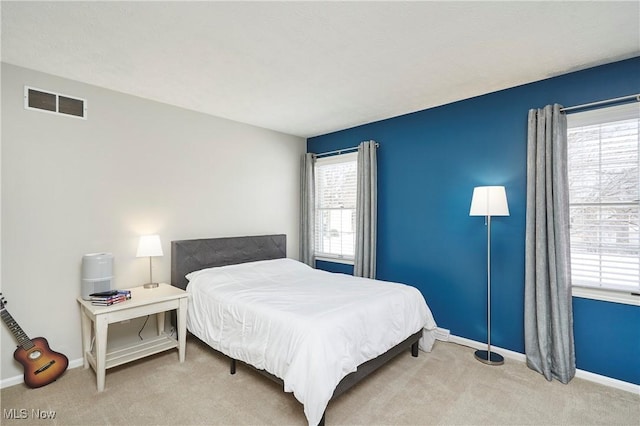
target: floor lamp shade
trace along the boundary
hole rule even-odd
[[[505,188],[502,186],[482,186],[474,188],[469,216],[509,216],[509,211],[507,201]]]
[[[152,275],[152,257],[163,256],[163,252],[161,243],[159,235],[146,235],[140,237],[136,257],[149,257],[149,265],[150,279],[148,283],[144,284],[144,288],[154,288],[158,286],[158,283],[153,282]]]
[[[479,350],[475,352],[474,357],[479,361],[489,365],[500,365],[504,363],[503,357],[498,354],[491,352],[491,246],[491,216],[509,216],[509,212],[505,188],[502,186],[482,186],[474,188],[469,216],[485,216],[487,228],[487,350]]]

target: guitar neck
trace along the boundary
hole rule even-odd
[[[19,344],[23,349],[27,350],[33,347],[34,345],[30,338],[26,334],[18,324],[9,313],[5,308],[0,313],[2,319],[17,340]]]

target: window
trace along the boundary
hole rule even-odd
[[[322,259],[353,261],[355,252],[357,164],[357,152],[327,157],[317,159],[315,167],[316,218],[315,231],[315,245],[316,257]]]
[[[571,273],[573,286],[601,290],[631,293],[640,291],[640,177],[639,144],[640,106],[634,103],[568,115],[568,169],[570,200]]]

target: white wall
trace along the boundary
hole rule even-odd
[[[2,104],[1,209],[2,248],[1,285],[9,311],[30,337],[46,336],[52,348],[75,360],[81,359],[80,318],[76,298],[80,293],[80,267],[83,253],[106,251],[114,254],[115,288],[136,286],[148,281],[148,259],[137,259],[135,255],[139,234],[157,233],[161,236],[165,257],[154,259],[154,279],[168,282],[170,278],[170,241],[176,239],[280,233],[287,233],[288,256],[298,256],[299,160],[306,148],[305,139],[194,112],[2,63]],[[88,106],[88,121],[23,109],[24,84],[85,99]],[[5,326],[1,326],[1,376],[2,380],[23,374],[20,365],[13,360],[14,339]],[[133,336],[137,333],[137,323],[118,325]]]

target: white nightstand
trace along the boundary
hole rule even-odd
[[[96,306],[78,296],[81,311],[83,355],[85,369],[91,365],[96,372],[98,393],[104,390],[106,369],[110,368],[160,352],[174,348],[178,348],[180,362],[184,362],[185,356],[187,299],[188,293],[176,287],[161,283],[157,288],[148,289],[141,287],[131,288],[132,299],[109,306]],[[108,324],[152,314],[156,314],[158,330],[158,336],[108,353],[106,352]],[[177,313],[177,339],[164,333],[165,312],[175,309]],[[95,344],[92,351],[91,338],[95,338]]]

